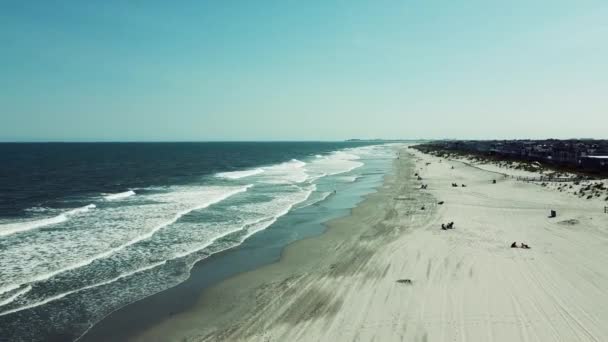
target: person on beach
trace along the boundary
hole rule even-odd
[[[511,248],[518,248],[517,244],[518,243],[514,242],[511,244]]]
[[[447,224],[441,224],[441,229],[443,230],[454,229],[453,224],[454,226],[454,222],[451,222],[446,225]]]

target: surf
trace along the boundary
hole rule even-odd
[[[126,278],[135,274],[139,273],[164,265],[167,261],[163,261],[123,274],[102,282],[93,284],[58,294],[47,298],[41,301],[30,304],[12,309],[2,312],[0,312],[0,316],[2,316],[29,309],[44,305],[51,302],[61,299],[69,295],[82,291],[93,288],[110,284],[115,282],[121,279]],[[31,287],[27,290],[31,289]]]
[[[273,201],[263,204],[249,204],[254,206],[257,205],[263,207],[258,210],[268,214],[260,218],[247,220],[242,224],[236,227],[222,232],[207,242],[196,248],[174,255],[172,259],[182,258],[187,256],[204,250],[219,242],[219,240],[236,233],[243,232],[241,236],[231,244],[224,246],[213,253],[217,253],[241,244],[241,243],[254,234],[268,228],[280,218],[286,215],[299,204],[305,202],[315,190],[316,186],[314,184],[305,189],[298,188],[302,190],[280,198],[276,197]]]
[[[124,249],[150,238],[160,230],[176,222],[182,217],[193,211],[203,209],[227,199],[237,194],[245,192],[254,185],[250,184],[245,186],[237,187],[222,187],[208,188],[196,193],[201,195],[205,190],[209,191],[208,196],[205,200],[200,200],[197,204],[190,206],[186,209],[181,210],[176,213],[169,219],[161,223],[154,226],[144,233],[136,236],[128,240],[117,246],[91,256],[83,258],[78,262],[62,267],[52,271],[36,275],[30,278],[26,278],[18,283],[10,285],[0,290],[0,294],[14,289],[26,284],[31,284],[47,280],[60,274],[78,269],[89,265],[98,260],[107,258],[119,252]],[[164,196],[180,196],[179,194],[169,193]]]
[[[252,176],[257,175],[258,175],[264,172],[264,169],[260,168],[255,169],[239,171],[235,171],[223,172],[216,174],[216,177],[221,178],[230,179],[234,180]]]
[[[17,298],[30,291],[32,288],[31,286],[27,286],[22,289],[18,291],[9,297],[1,301],[0,302],[0,307],[5,306],[10,303],[17,299]]]
[[[47,226],[54,225],[68,221],[71,217],[88,212],[89,211],[96,208],[96,204],[90,204],[82,207],[73,209],[53,217],[36,220],[11,223],[0,225],[0,237],[29,231]]]
[[[106,194],[104,195],[104,199],[107,201],[112,201],[124,199],[133,196],[137,194],[133,191],[131,190],[123,192],[112,194]]]

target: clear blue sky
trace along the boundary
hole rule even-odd
[[[456,1],[452,0],[368,1],[100,1],[6,1],[0,1],[0,140],[330,140],[354,137],[415,138],[460,138],[585,137],[608,138],[608,1],[564,0]]]

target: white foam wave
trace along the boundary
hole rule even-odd
[[[355,154],[360,157],[376,159],[385,159],[392,158],[396,157],[395,146],[404,146],[400,144],[382,144],[380,145],[375,145],[346,149],[345,152]]]
[[[34,207],[26,209],[25,210],[25,211],[35,213],[42,213],[51,211],[54,210],[46,207],[40,207],[36,206],[38,207]]]
[[[343,176],[338,179],[345,181],[346,182],[352,183],[356,181],[356,180],[360,178],[360,176],[356,175],[352,175],[354,176]]]
[[[358,150],[354,149],[350,150],[336,151],[324,156],[318,154],[307,163],[299,160],[295,159],[282,163],[253,170],[238,171],[222,173],[218,174],[219,177],[232,179],[236,179],[246,177],[253,175],[261,175],[260,182],[270,184],[297,184],[305,182],[311,182],[324,177],[348,172],[364,165],[359,159]]]
[[[266,204],[252,204],[248,206],[257,208],[252,210],[245,205],[243,209],[247,211],[262,211],[270,215],[246,222],[240,226],[223,232],[216,236],[206,243],[193,249],[175,254],[174,259],[181,258],[205,249],[209,247],[219,240],[231,234],[241,231],[247,231],[241,238],[240,243],[255,233],[269,227],[281,217],[290,212],[296,205],[306,201],[316,188],[314,184],[307,189],[287,198],[280,198],[270,202],[270,207]],[[227,246],[218,252],[231,248],[234,246]]]
[[[24,294],[30,291],[31,290],[31,286],[27,286],[22,289],[16,292],[16,293],[9,297],[4,300],[0,301],[0,307],[3,306],[4,306],[12,302],[19,297]]]
[[[171,259],[178,259],[200,251],[206,249],[217,241],[229,235],[247,228],[247,227],[270,219],[273,217],[265,217],[260,219],[248,222],[237,228],[228,230],[215,237],[206,243],[193,249],[175,254]]]
[[[256,169],[239,171],[223,172],[217,174],[216,177],[230,179],[239,179],[256,175],[260,174],[264,172],[264,169],[260,168]]]
[[[224,172],[216,174],[216,177],[234,180],[257,175],[261,175],[261,182],[271,184],[277,184],[300,183],[306,181],[308,177],[305,170],[302,168],[307,164],[304,162],[293,158],[292,160],[274,165],[248,170]]]
[[[0,312],[0,316],[2,316],[10,314],[28,309],[34,308],[48,303],[57,300],[61,299],[71,294],[85,290],[109,284],[138,273],[140,273],[157,267],[162,265],[166,263],[166,261],[162,261],[127,273],[122,274],[114,278],[98,283],[86,286],[76,289],[72,290],[53,296],[47,298],[41,301],[20,307],[6,311]]]
[[[71,216],[82,213],[87,212],[91,210],[96,208],[96,205],[92,204],[89,204],[89,205],[71,210],[64,214],[70,216]]]
[[[295,165],[295,167],[302,167],[306,165],[308,163],[299,160],[297,159],[292,159],[287,163]]]
[[[59,274],[86,266],[97,260],[106,258],[124,249],[141,241],[148,239],[161,229],[174,223],[183,216],[193,211],[202,209],[222,201],[236,194],[244,192],[253,185],[238,187],[218,187],[213,189],[216,191],[211,191],[205,201],[201,202],[199,198],[197,204],[178,212],[168,220],[155,226],[143,234],[137,236],[115,247],[89,257],[81,259],[80,261],[56,270],[38,275],[34,277],[30,278],[18,285],[11,285],[11,287],[20,286],[26,283],[33,283],[49,279]],[[202,192],[195,192],[194,194],[200,196]]]
[[[321,178],[328,176],[328,174],[326,173],[319,173],[321,174],[317,174],[309,177],[311,178],[308,179],[309,182],[313,182]]]
[[[263,222],[263,224],[255,226],[255,225],[251,228],[247,228],[247,235],[243,236],[241,241],[243,241],[254,234],[269,227],[281,217],[285,215],[291,211],[294,206],[307,200],[314,190],[314,186],[312,189],[300,193],[300,197],[298,199],[291,203],[285,208],[281,211],[276,214],[267,222]]]
[[[8,292],[12,291],[19,288],[20,286],[21,285],[12,284],[11,285],[5,286],[1,288],[0,289],[0,295],[5,293]]]
[[[337,151],[321,158],[314,159],[310,164],[306,165],[305,170],[309,174],[311,182],[312,181],[328,176],[331,176],[352,171],[353,170],[364,165],[365,164],[357,160],[361,158],[355,154],[342,151]]]
[[[133,191],[131,190],[123,192],[112,194],[108,194],[104,196],[104,199],[108,201],[111,201],[123,199],[137,194]]]
[[[308,180],[308,175],[304,167],[308,164],[295,158],[290,161],[264,168],[265,172],[263,176],[264,178],[262,182],[272,184],[278,184],[301,183]]]
[[[321,202],[325,200],[333,194],[335,194],[332,192],[323,192],[320,197],[301,206],[297,209],[305,208],[310,206]]]
[[[84,213],[97,207],[93,204],[89,204],[89,205],[71,210],[58,215],[53,217],[30,221],[23,221],[5,224],[0,225],[0,237],[31,230],[39,228],[64,222],[68,220],[72,216]]]

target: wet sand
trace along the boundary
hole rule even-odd
[[[602,341],[608,339],[608,291],[608,267],[608,215],[603,213],[603,203],[586,201],[533,184],[522,182],[457,162],[451,162],[404,149],[379,191],[370,195],[346,217],[331,221],[327,233],[293,243],[285,249],[279,262],[232,277],[203,292],[187,311],[174,315],[132,337],[134,341],[559,341]],[[508,248],[513,241],[528,243],[533,249]],[[455,230],[440,230],[440,224],[454,220]],[[558,210],[558,218],[547,218],[550,209]],[[419,190],[421,183],[428,184],[427,190]],[[454,188],[452,182],[468,186]],[[413,173],[420,173],[422,180],[417,180]]]

